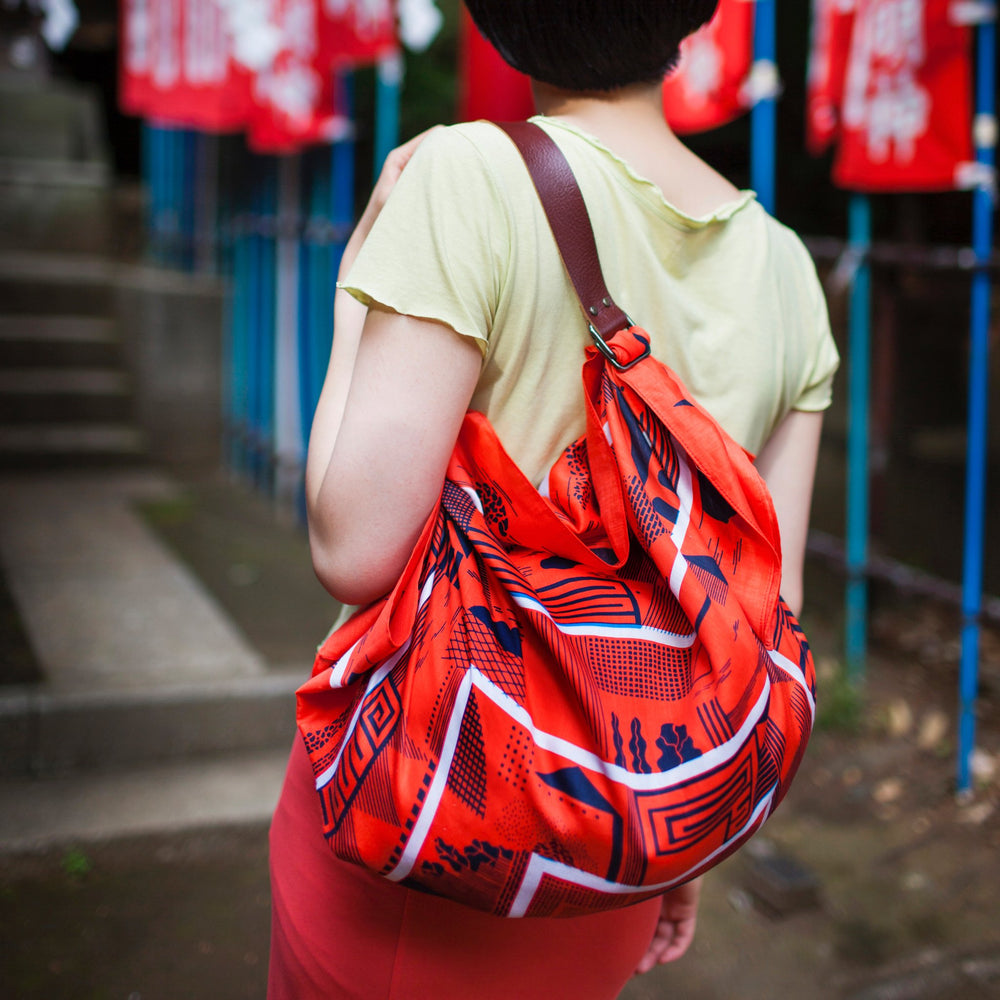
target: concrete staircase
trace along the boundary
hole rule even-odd
[[[38,253],[0,255],[0,468],[47,468],[137,461],[144,456],[144,439],[134,419],[134,398],[112,312],[111,264],[100,258],[77,258]]]
[[[149,465],[125,352],[115,318],[123,284],[108,233],[114,229],[112,182],[100,147],[73,137],[93,134],[90,112],[81,130],[78,112],[88,101],[59,87],[10,91],[0,79],[0,429],[0,566],[45,681],[34,686],[0,686],[0,855],[113,837],[231,823],[266,823],[274,802],[294,728],[294,689],[309,672],[306,661],[284,671],[271,670],[203,585],[154,534],[137,513],[137,502],[176,497],[177,483]],[[165,338],[186,334],[170,313]]]
[[[144,454],[143,440],[134,421],[134,400],[114,319],[114,249],[125,243],[115,209],[115,188],[96,93],[37,74],[7,72],[0,74],[0,468],[36,468],[125,461],[133,462]]]

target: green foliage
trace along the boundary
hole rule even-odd
[[[863,693],[848,677],[843,667],[838,664],[828,664],[825,669],[817,670],[817,709],[816,728],[822,730],[849,733],[855,733],[860,730],[863,719]]]
[[[455,120],[457,93],[456,89],[458,54],[459,0],[439,0],[438,5],[444,16],[443,28],[428,49],[422,53],[405,53],[405,73],[401,106],[400,139],[406,139],[436,124],[448,124]]]
[[[61,860],[61,867],[64,873],[72,879],[81,879],[92,871],[93,865],[89,857],[81,850],[74,848],[67,851]]]
[[[168,527],[188,522],[194,516],[195,506],[194,500],[190,495],[181,494],[170,498],[142,502],[137,505],[140,512],[154,527]]]

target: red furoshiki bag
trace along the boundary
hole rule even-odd
[[[321,645],[312,678],[298,692],[298,720],[313,766],[327,834],[333,851],[386,877],[504,916],[571,916],[633,903],[681,884],[720,861],[757,831],[783,795],[801,759],[814,716],[814,673],[806,638],[779,595],[780,545],[774,507],[749,457],[687,393],[675,374],[648,354],[648,338],[614,305],[604,285],[582,197],[557,146],[535,125],[504,126],[525,154],[595,337],[582,369],[588,431],[564,451],[540,493],[510,460],[485,416],[468,413],[451,459],[441,499],[394,591],[355,616]]]

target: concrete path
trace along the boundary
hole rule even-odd
[[[167,833],[222,824],[265,823],[273,809],[294,730],[294,691],[307,669],[273,671],[203,585],[145,524],[135,508],[138,501],[171,499],[179,488],[154,470],[107,470],[8,475],[0,479],[0,556],[6,580],[45,679],[40,685],[0,689],[0,854],[156,832]]]
[[[10,589],[52,693],[139,690],[196,682],[260,676],[265,670],[261,659],[189,571],[164,549],[131,507],[138,500],[170,496],[170,482],[154,472],[103,472],[96,474],[69,473],[10,477],[0,479],[0,556]]]

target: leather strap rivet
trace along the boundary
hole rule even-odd
[[[606,297],[602,300],[602,304],[604,307],[608,307],[612,304],[610,298]]]
[[[597,306],[591,306],[588,311],[592,315],[597,317],[599,310]]]

